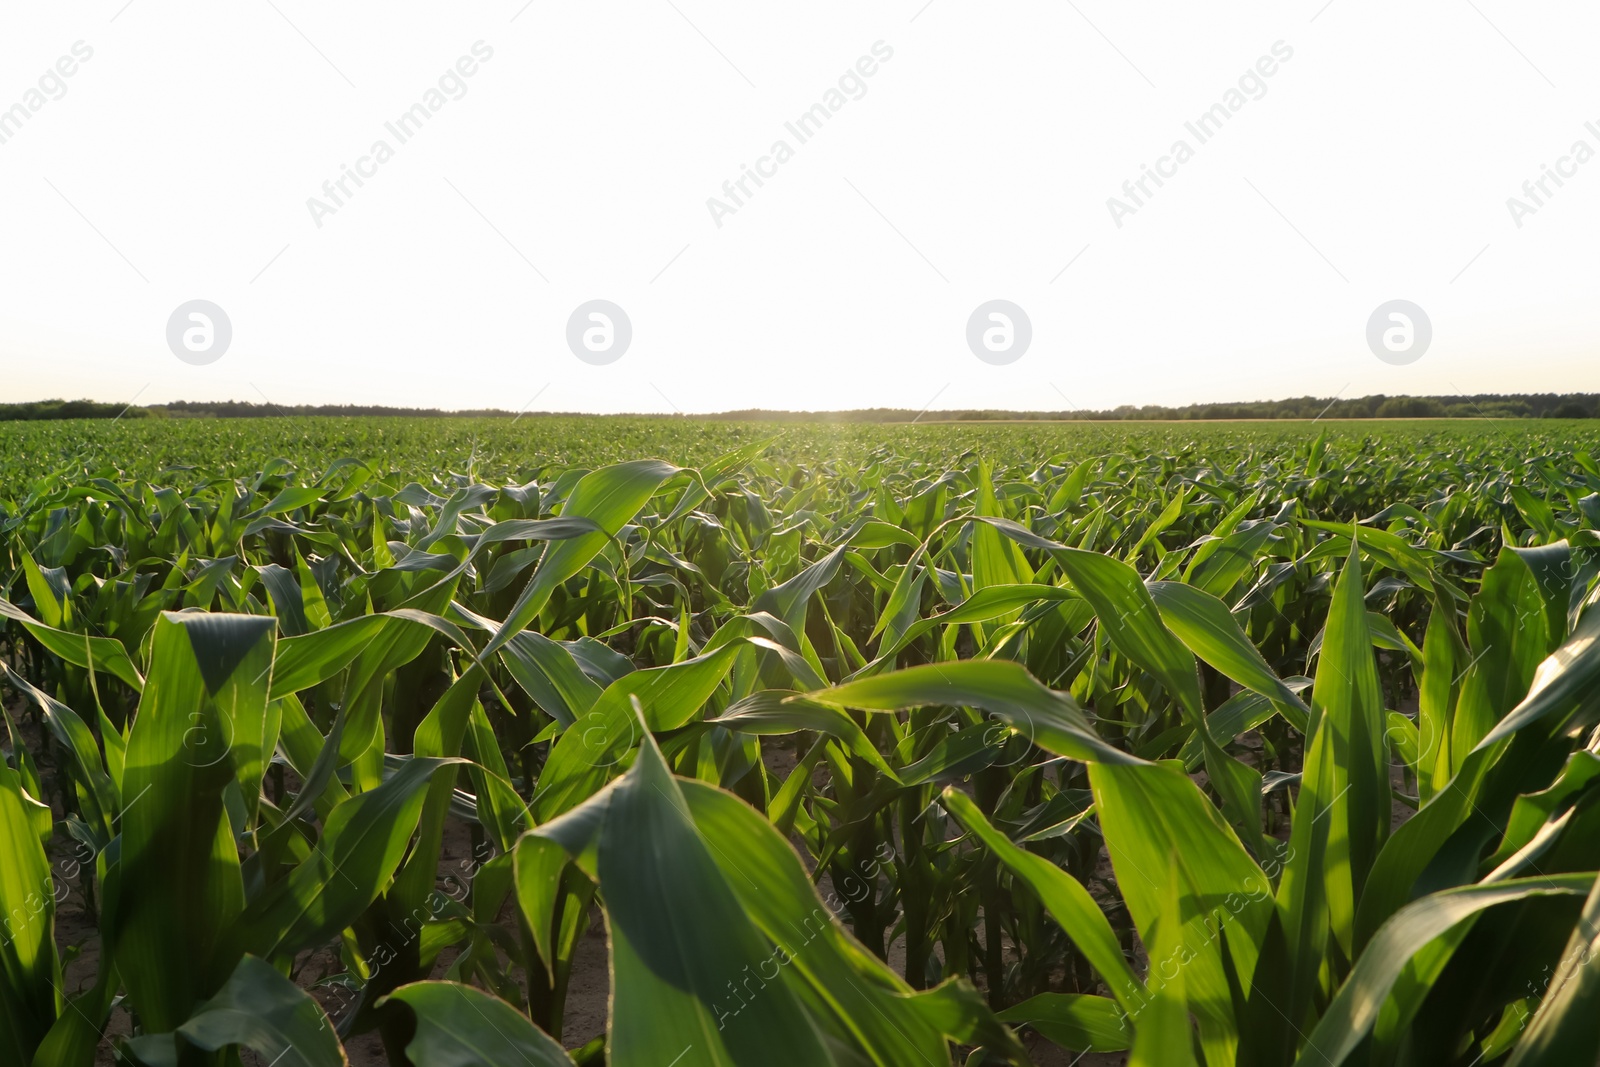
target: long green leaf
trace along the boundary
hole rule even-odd
[[[459,982],[429,981],[404,985],[392,992],[383,1003],[403,1002],[415,1016],[415,1035],[406,1047],[406,1055],[415,1067],[484,1067],[501,1064],[531,1067],[571,1067],[572,1061],[564,1049],[504,1001]]]
[[[1016,732],[1047,751],[1076,760],[1132,765],[1144,762],[1100,739],[1071,695],[1047,689],[1017,663],[996,660],[927,665],[862,679],[807,695],[810,700],[847,707],[889,711],[937,705],[973,707],[988,711]]]
[[[194,1004],[212,994],[232,967],[214,977],[210,966],[219,944],[233,928],[245,904],[237,847],[222,794],[237,781],[231,753],[236,741],[248,749],[253,739],[236,737],[234,724],[258,722],[263,718],[270,677],[275,629],[272,617],[168,613],[157,622],[153,636],[150,675],[127,745],[120,856],[123,886],[112,948],[130,1000],[151,1032],[173,1031],[186,1020]]]
[[[1374,936],[1295,1060],[1296,1067],[1338,1067],[1355,1048],[1376,1021],[1384,999],[1412,956],[1429,943],[1484,909],[1504,903],[1532,898],[1589,893],[1595,881],[1594,873],[1522,879],[1450,889],[1421,898],[1398,911]]]

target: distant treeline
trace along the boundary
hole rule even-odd
[[[1200,404],[1177,407],[1150,405],[1094,410],[1019,411],[955,409],[921,411],[913,409],[879,408],[834,412],[794,412],[753,409],[695,416],[726,421],[820,422],[871,423],[922,421],[1080,420],[1103,421],[1169,420],[1229,420],[1407,418],[1600,418],[1600,394],[1490,394],[1416,397],[1375,395],[1358,398],[1301,397],[1281,400]],[[359,405],[278,405],[245,401],[181,402],[137,407],[88,401],[55,399],[0,405],[0,420],[151,418],[244,418],[293,416],[514,417],[519,413],[501,409],[450,410]],[[527,412],[533,415],[582,415],[575,412]]]
[[[93,419],[116,418],[128,405],[108,404],[86,400],[68,401],[57,399],[31,402],[0,404],[0,421],[71,419]],[[125,417],[144,417],[147,413],[141,409],[128,408]]]
[[[485,409],[456,411],[433,408],[409,408],[374,405],[279,405],[242,401],[196,402],[179,401],[160,405],[132,406],[91,401],[50,399],[23,403],[0,404],[0,421],[63,419],[93,419],[121,417],[127,419],[160,418],[249,418],[316,415],[329,416],[454,417],[513,417],[516,413],[500,409]]]
[[[1119,421],[1156,420],[1227,420],[1411,418],[1600,418],[1600,394],[1492,394],[1437,396],[1389,396],[1381,394],[1357,398],[1302,397],[1279,400],[1198,404],[1176,407],[1156,405],[1125,405],[1110,409],[1085,409],[1019,412],[1015,411],[960,409],[922,411],[882,408],[843,412],[797,413],[755,409],[720,413],[710,418],[747,421],[843,421],[847,422],[1053,420]]]
[[[179,401],[150,408],[154,416],[236,418],[298,415],[346,416],[441,417],[513,417],[515,412],[495,408],[453,411],[433,408],[388,407],[379,405],[280,405],[235,401],[213,402],[194,402]]]

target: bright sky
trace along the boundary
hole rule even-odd
[[[306,0],[99,0],[70,4],[17,0],[0,31],[0,196],[7,205],[0,270],[0,401],[83,396],[113,402],[221,399],[604,411],[970,407],[1041,409],[1339,394],[1600,391],[1594,238],[1600,218],[1599,10],[1577,0],[1531,5],[1499,0],[1262,0],[1233,4],[1072,2],[627,0],[621,3],[316,4]],[[1368,319],[1390,300],[1411,301],[1432,324],[1428,350],[1381,360],[1368,345]],[[232,340],[220,357],[179,358],[169,344],[169,318],[194,299],[225,312]],[[204,350],[207,324],[183,313],[171,334]],[[1381,317],[1375,335],[1416,336],[1421,324]]]

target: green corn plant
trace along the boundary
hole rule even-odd
[[[0,779],[7,937],[0,947],[1,1040],[17,1063],[92,1063],[115,1014],[133,1031],[116,1049],[127,1063],[344,1062],[347,1041],[376,1032],[392,1064],[637,1062],[764,1063],[775,1055],[816,1063],[1025,1062],[1029,1043],[1127,1054],[1135,1064],[1556,1063],[1591,1055],[1594,846],[1593,636],[1600,467],[1549,428],[1403,424],[1305,435],[1284,426],[787,428],[638,421],[311,420],[1,428],[0,672],[12,693]],[[603,1032],[576,1032],[570,1007],[587,927],[603,921],[609,1008]],[[64,908],[92,919],[99,964],[86,974],[56,929]]]

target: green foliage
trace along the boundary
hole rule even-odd
[[[1069,419],[1087,421],[1423,418],[1530,418],[1583,419],[1596,417],[1600,396],[1593,394],[1488,394],[1423,397],[1379,395],[1355,398],[1298,397],[1281,400],[1194,404],[1178,407],[1157,405],[1121,406],[1114,409],[1054,411],[870,409],[826,412],[770,411],[751,409],[695,417],[739,422],[880,423],[924,421],[1036,421]],[[57,399],[0,405],[0,420],[152,418],[242,418],[323,416],[408,418],[520,418],[522,413],[501,409],[446,411],[434,408],[406,408],[356,404],[277,404],[248,401],[181,401],[140,407]]]
[[[1416,1067],[1594,1062],[1599,848],[1600,472],[1581,433],[1536,422],[1290,426],[772,426],[626,418],[165,420],[0,425],[0,675],[8,695],[0,772],[0,1059],[29,1067],[89,1067],[108,1044],[135,1065],[343,1064],[351,1039],[376,1033],[391,1064],[995,1064],[1114,1051],[1139,1064]],[[608,995],[605,1031],[578,1032],[569,1009],[591,922],[604,922]],[[84,946],[65,943],[67,914],[89,923]]]

